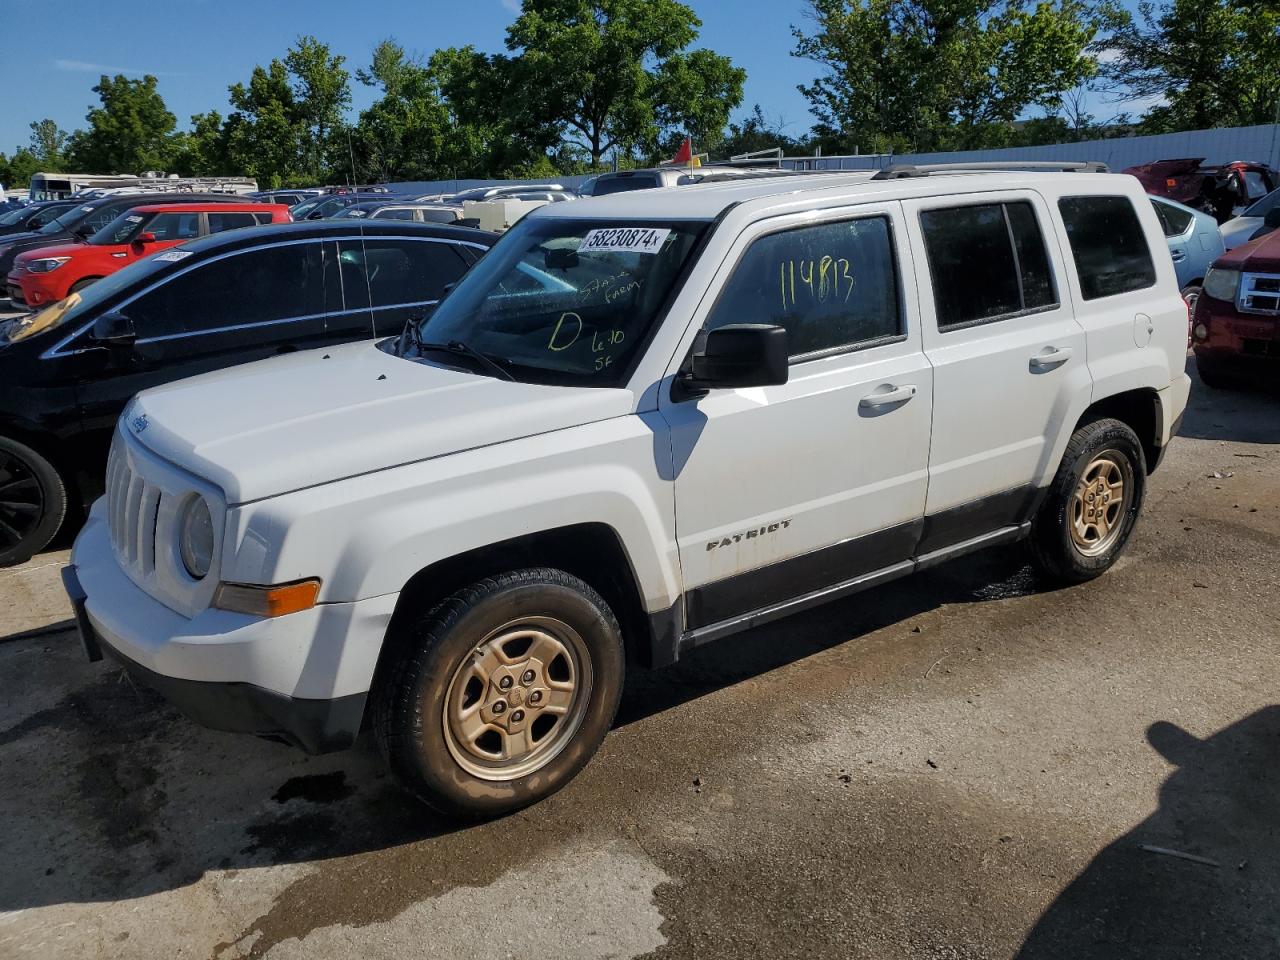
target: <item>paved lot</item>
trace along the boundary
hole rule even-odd
[[[348,753],[310,760],[282,746],[198,729],[109,667],[82,662],[57,584],[58,551],[0,573],[0,636],[49,627],[0,645],[0,957],[197,958],[636,957],[1045,958],[1276,957],[1280,947],[1280,432],[1280,397],[1208,393],[1197,385],[1183,435],[1150,486],[1145,518],[1123,562],[1103,580],[1075,589],[1039,592],[1017,555],[986,555],[708,648],[670,672],[631,676],[620,722],[587,772],[552,800],[500,822],[461,828],[414,806],[383,774],[368,743]],[[1143,850],[1144,844],[1210,859],[1208,864]]]

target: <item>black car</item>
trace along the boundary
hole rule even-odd
[[[295,214],[295,219],[317,220],[331,217],[346,208],[355,204],[368,201],[386,201],[389,197],[384,193],[359,193],[352,192],[325,196],[317,199],[316,205],[308,210],[300,217]]]
[[[123,212],[136,206],[161,203],[246,202],[245,198],[226,194],[164,192],[158,193],[118,194],[77,203],[38,230],[0,237],[0,278],[6,277],[12,269],[14,260],[19,253],[44,246],[84,240],[112,221]]]
[[[401,332],[407,319],[429,310],[498,237],[474,229],[398,222],[339,220],[245,228],[195,240],[134,263],[39,313],[0,326],[0,565],[21,562],[50,542],[68,514],[75,516],[102,489],[105,464],[115,422],[132,395],[143,389],[216,369],[292,351]]]
[[[0,236],[33,231],[41,228],[77,204],[73,201],[47,201],[20,206],[3,212],[0,216]]]

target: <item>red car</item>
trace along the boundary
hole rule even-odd
[[[1138,179],[1148,194],[1167,198],[1214,215],[1220,224],[1231,218],[1235,211],[1251,204],[1277,187],[1277,173],[1265,164],[1245,161],[1206,165],[1203,157],[1162,160],[1127,168],[1121,171]]]
[[[7,278],[8,291],[15,304],[39,307],[56,302],[130,263],[191,239],[236,228],[291,221],[288,206],[256,203],[188,203],[138,206],[125,212],[83,242],[37,248],[18,255]]]
[[[1192,343],[1200,377],[1209,387],[1227,387],[1246,378],[1280,383],[1280,230],[1233,249],[1217,259],[1207,273],[1192,316]]]

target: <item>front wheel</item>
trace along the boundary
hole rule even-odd
[[[55,467],[42,455],[24,444],[0,436],[0,567],[24,562],[52,540],[62,523],[67,511],[67,497],[64,484]]]
[[[1142,445],[1133,430],[1119,420],[1107,418],[1084,424],[1072,434],[1057,474],[1032,524],[1031,544],[1033,559],[1040,573],[1055,582],[1078,583],[1098,577],[1113,565],[1126,544],[1140,511],[1145,487],[1146,465]]]
[[[432,807],[453,816],[478,817],[501,815],[540,800],[561,788],[585,766],[611,726],[621,695],[624,665],[621,631],[607,603],[586,583],[560,570],[534,567],[487,578],[453,594],[391,640],[393,662],[381,673],[373,694],[373,728],[379,747],[392,771],[410,791]]]

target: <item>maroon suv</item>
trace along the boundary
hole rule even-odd
[[[1280,230],[1237,247],[1217,259],[1207,273],[1192,318],[1192,341],[1200,378],[1210,387],[1225,387],[1246,378],[1278,383],[1280,372]]]
[[[1127,168],[1121,172],[1137,177],[1148,194],[1165,197],[1211,214],[1221,223],[1231,218],[1234,213],[1272,191],[1277,185],[1277,173],[1263,163],[1243,161],[1205,165],[1204,158],[1166,159]]]

